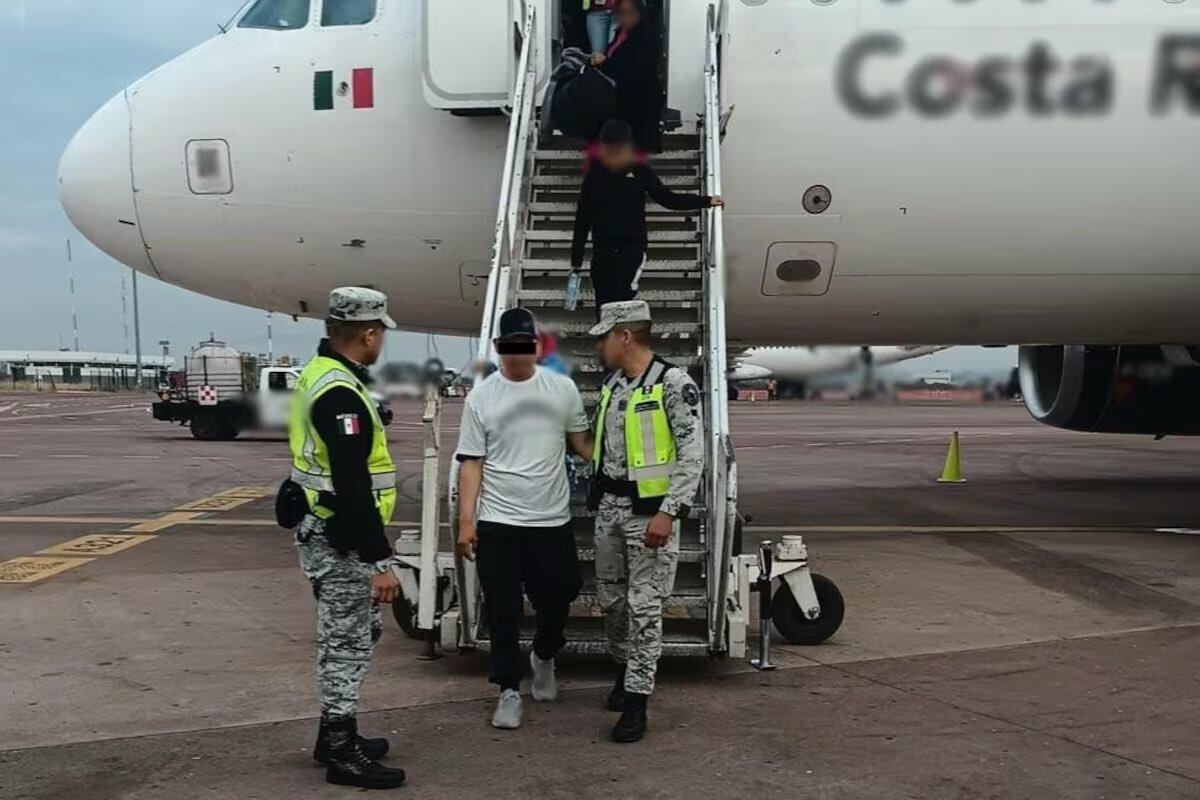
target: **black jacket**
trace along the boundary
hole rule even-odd
[[[358,394],[349,388],[335,387],[322,395],[312,407],[311,416],[313,426],[327,446],[334,489],[333,506],[335,513],[326,532],[333,546],[343,553],[356,552],[361,561],[371,563],[389,558],[393,553],[375,502],[368,465],[374,430],[373,416]],[[367,369],[334,352],[327,338],[320,343],[318,355],[338,360],[367,386],[371,380]]]
[[[661,206],[673,210],[689,210],[705,208],[712,202],[709,196],[677,193],[667,189],[649,165],[636,165],[620,172],[610,172],[597,160],[589,164],[581,189],[574,229],[571,260],[573,266],[581,266],[589,231],[597,248],[633,244],[646,247],[645,199],[647,195]]]
[[[659,130],[664,98],[659,72],[662,48],[660,39],[649,20],[644,20],[629,32],[627,38],[599,68],[616,82],[617,106],[616,116],[628,122],[633,129],[635,141],[640,148],[649,152],[658,152],[660,136]]]

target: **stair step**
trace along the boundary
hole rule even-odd
[[[546,151],[554,151],[558,150],[580,152],[585,149],[587,143],[583,140],[570,137],[560,133],[556,133],[539,139],[540,147]],[[682,133],[669,133],[663,135],[660,140],[660,145],[664,151],[681,150],[699,150],[701,138],[698,134]]]
[[[706,655],[709,651],[707,639],[703,634],[689,634],[685,637],[669,638],[664,631],[662,647],[662,655],[666,657],[696,657]],[[566,631],[567,642],[559,652],[565,654],[605,656],[609,654],[607,639],[602,637],[581,638],[576,636],[569,623]],[[480,638],[477,645],[480,650],[486,651],[490,649],[490,639]],[[532,636],[522,636],[520,641],[523,649],[528,650],[532,645]]]
[[[686,230],[649,230],[647,235],[649,243],[662,242],[698,242],[700,235],[699,231],[692,229]],[[573,238],[573,230],[537,229],[526,231],[524,235],[526,242],[571,242]]]
[[[533,175],[558,175],[578,177],[581,182],[585,171],[580,161],[539,161],[535,166]],[[654,168],[655,172],[661,180],[670,176],[693,177],[701,177],[699,164],[678,161],[657,164]]]
[[[656,232],[688,232],[699,238],[700,234],[696,219],[678,218],[647,218],[646,227],[651,236],[651,240]],[[531,214],[526,222],[526,232],[561,231],[573,235],[575,221],[573,213],[569,216],[553,218]]]
[[[535,187],[580,187],[582,180],[582,174],[572,176],[552,175],[534,175],[531,181]],[[670,187],[680,187],[698,189],[701,184],[701,176],[684,176],[662,175],[661,179],[663,184]]]
[[[704,563],[707,559],[707,552],[704,550],[686,550],[681,548],[678,557],[679,563]],[[579,547],[578,552],[580,562],[595,562],[595,552],[594,548],[588,547]]]
[[[675,592],[663,602],[663,619],[707,619],[707,594],[701,587],[680,592]],[[600,607],[597,593],[581,592],[571,606],[571,618],[589,617],[602,618],[603,613]]]
[[[567,202],[543,202],[528,203],[528,208],[531,214],[546,215],[560,215],[569,216],[573,222],[577,207],[577,203],[573,201]],[[667,209],[652,202],[647,202],[646,213],[648,218],[663,217],[673,217],[696,218],[704,211],[682,211]]]
[[[698,273],[703,269],[698,258],[676,259],[651,258],[642,265],[643,276],[651,272],[669,272],[685,274]],[[531,272],[540,272],[548,274],[558,273],[564,275],[572,271],[569,255],[565,254],[558,258],[525,258],[522,263],[522,272],[526,275]],[[591,255],[585,253],[585,264]]]
[[[691,161],[699,164],[701,157],[701,152],[697,149],[670,149],[650,156],[650,162],[652,166],[669,161]],[[537,162],[561,160],[580,163],[582,155],[581,150],[577,148],[567,149],[554,149],[546,148],[537,150],[535,157]]]
[[[639,288],[637,299],[644,300],[654,307],[656,302],[683,302],[700,303],[704,297],[701,289],[659,289]],[[522,304],[530,303],[561,304],[565,296],[565,291],[561,289],[536,289],[532,290],[523,290],[518,294]],[[584,307],[590,308],[594,306],[595,294],[591,289],[581,289],[579,299]]]

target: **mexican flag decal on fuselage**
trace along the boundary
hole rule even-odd
[[[347,106],[357,109],[367,109],[374,108],[374,91],[373,68],[354,68],[351,72],[349,81],[343,79],[345,75],[338,75],[336,81],[334,71],[330,70],[318,71],[314,73],[314,111],[333,110]]]

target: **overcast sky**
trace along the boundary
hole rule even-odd
[[[132,294],[126,307],[131,340],[126,345],[121,300],[121,277],[129,283],[129,271],[95,248],[71,226],[59,204],[56,181],[58,161],[69,139],[96,109],[138,77],[212,35],[243,5],[243,0],[0,0],[0,108],[0,256],[0,280],[5,300],[0,319],[0,349],[47,349],[73,345],[65,241],[72,240],[81,350],[132,351]],[[181,352],[212,333],[243,351],[266,352],[266,319],[263,312],[200,296],[139,274],[143,352],[156,352],[159,339],[171,340],[174,352]],[[274,316],[275,352],[305,355],[314,347],[320,324]],[[429,336],[399,332],[389,337],[388,357],[422,359],[427,352]],[[466,339],[438,337],[439,354],[452,366],[462,366],[468,355]]]
[[[132,302],[123,318],[121,282],[130,272],[94,247],[72,228],[58,202],[56,180],[58,160],[70,137],[98,107],[138,77],[213,34],[243,5],[243,0],[0,0],[0,135],[0,281],[5,301],[0,318],[0,349],[72,346],[71,307],[67,286],[66,239],[72,240],[81,349],[121,352],[132,348]],[[139,275],[143,352],[154,352],[159,339],[169,339],[178,353],[212,333],[242,350],[256,352],[266,351],[266,320],[263,312],[203,297]],[[311,350],[320,328],[315,322],[274,317],[275,352],[305,355]],[[960,348],[937,357],[929,366],[987,368],[1013,363],[1013,352]],[[429,336],[400,332],[389,337],[388,357],[422,359],[431,348]],[[450,366],[461,366],[469,358],[466,339],[437,338],[438,353]],[[130,332],[128,343],[125,336],[126,318]]]

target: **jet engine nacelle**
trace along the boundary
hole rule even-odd
[[[1021,346],[1019,353],[1019,377],[1026,407],[1035,420],[1055,427],[1078,431],[1164,435],[1200,435],[1200,348],[1176,346],[1069,346]]]

